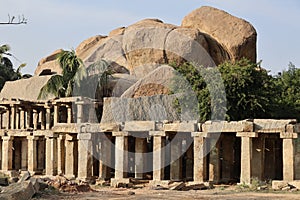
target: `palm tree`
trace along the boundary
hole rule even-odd
[[[41,89],[38,98],[41,99],[45,99],[50,94],[52,94],[56,97],[67,97],[72,96],[74,83],[79,84],[79,80],[82,80],[86,75],[86,71],[82,61],[76,54],[74,50],[70,50],[72,51],[62,51],[57,57],[57,59],[62,69],[62,75],[55,75],[50,78],[46,84]]]
[[[109,83],[109,81],[112,76],[112,71],[110,68],[112,62],[104,60],[100,60],[92,64],[86,68],[86,76],[82,78],[82,77],[77,78],[76,80],[82,80],[75,86],[80,86],[75,88],[74,94],[100,100],[104,97],[106,97],[110,96]]]

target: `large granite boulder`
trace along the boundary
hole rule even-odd
[[[92,53],[96,50],[94,49],[97,48],[100,43],[101,45],[102,41],[107,37],[105,36],[98,35],[91,37],[87,39],[80,43],[76,49],[76,53],[80,58],[84,60],[86,58]]]
[[[89,67],[88,66],[102,59],[104,60],[111,61],[121,66],[128,68],[127,60],[125,56],[125,54],[122,47],[123,41],[123,35],[113,35],[115,36],[108,37],[102,40],[101,41],[95,48],[94,52],[87,57],[83,59],[85,66]]]
[[[202,33],[196,29],[190,28],[186,28],[178,27],[170,32],[167,36],[164,47],[167,59],[167,63],[175,63],[179,64],[188,61],[188,62],[198,64],[207,67],[216,66],[212,58],[208,53],[209,49],[208,44],[206,39]]]
[[[124,33],[123,44],[123,48],[126,55],[127,60],[129,64],[129,69],[131,70],[139,66],[150,64],[157,64],[168,63],[164,54],[164,49],[165,41],[169,32],[173,30],[176,26],[174,25],[166,24],[161,21],[157,19],[146,19],[133,24],[126,28]]]
[[[171,67],[166,65],[162,65],[143,78],[138,81],[127,90],[125,91],[121,97],[126,98],[135,98],[143,96],[148,96],[161,95],[165,94],[165,95],[169,94],[171,90],[170,88],[172,83],[172,79],[174,75],[175,70]]]
[[[256,31],[252,25],[248,22],[244,20],[231,15],[226,12],[212,7],[205,6],[195,10],[189,14],[183,19],[182,24],[183,27],[192,28],[196,28],[201,32],[207,35],[206,39],[210,41],[210,48],[219,50],[218,58],[215,58],[219,63],[225,59],[225,61],[228,55],[231,60],[238,60],[244,57],[249,59],[254,62],[256,62],[256,45],[257,35]],[[217,43],[221,44],[219,47]]]
[[[59,49],[55,51],[48,56],[45,57],[40,60],[36,69],[34,73],[34,75],[39,75],[45,70],[47,70],[52,73],[61,73],[62,71],[62,70],[59,64],[56,59],[57,59],[58,54],[62,52],[63,50],[61,49]]]

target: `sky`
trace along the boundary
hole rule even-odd
[[[95,35],[106,35],[112,30],[118,27],[127,26],[145,18],[157,18],[167,23],[180,25],[183,18],[192,11],[202,6],[212,6],[226,11],[233,15],[244,19],[250,22],[256,28],[258,35],[257,49],[258,53],[258,61],[262,59],[262,66],[273,74],[275,74],[287,68],[290,61],[300,68],[300,1],[298,0],[150,0],[106,0],[19,0],[0,0],[0,21],[4,22],[8,20],[8,14],[17,16],[24,14],[28,21],[27,25],[0,25],[0,45],[5,44],[9,44],[11,48],[11,53],[15,55],[17,59],[12,59],[16,67],[21,63],[28,63],[23,72],[33,74],[39,60],[60,48],[68,50],[73,48],[75,49],[79,43],[88,38]]]

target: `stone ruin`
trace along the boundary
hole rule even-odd
[[[160,20],[152,19],[143,20],[127,27],[114,30],[107,36],[95,36],[84,41],[76,49],[77,54],[87,66],[102,59],[113,61],[111,67],[114,76],[110,81],[112,91],[111,98],[107,98],[103,101],[79,96],[58,99],[50,96],[48,99],[38,100],[38,95],[41,88],[53,74],[62,73],[55,58],[59,50],[40,61],[33,77],[29,79],[7,82],[0,94],[0,171],[10,175],[17,171],[28,171],[32,174],[52,176],[61,174],[70,179],[76,179],[84,181],[101,180],[109,180],[112,185],[129,184],[134,179],[145,179],[156,185],[163,185],[173,181],[188,181],[194,183],[212,182],[217,183],[243,183],[250,184],[253,177],[262,180],[278,180],[276,184],[287,182],[296,185],[300,177],[300,147],[298,137],[300,133],[300,125],[294,120],[255,119],[232,122],[220,121],[208,121],[200,124],[193,118],[180,118],[172,107],[172,97],[169,93],[168,83],[172,77],[172,68],[166,65],[172,62],[194,61],[210,67],[228,60],[237,60],[244,57],[256,62],[256,32],[252,25],[223,11],[209,7],[202,7],[192,12],[184,18],[181,26],[166,24]],[[158,117],[151,112],[151,104],[160,106],[165,112]],[[99,122],[95,113],[95,108],[102,111],[101,121]]]

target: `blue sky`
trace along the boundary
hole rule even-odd
[[[23,73],[33,73],[39,60],[43,57],[47,56],[55,50],[61,48],[67,49],[74,48],[83,40],[95,35],[107,35],[111,30],[121,26],[126,26],[145,18],[159,18],[165,22],[180,25],[183,17],[193,10],[204,5],[214,6],[246,20],[253,24],[258,33],[258,60],[262,60],[262,66],[270,71],[274,74],[287,68],[289,61],[293,62],[296,66],[300,67],[300,24],[300,0],[171,0],[154,0],[150,1],[142,0],[111,0],[107,1],[93,0],[88,1],[78,0],[0,0],[0,21],[6,21],[8,13],[12,15],[24,14],[28,20],[28,25],[10,26],[0,26],[0,44],[9,44],[11,47],[11,52],[21,61],[28,64]],[[18,61],[14,61],[18,65]]]

